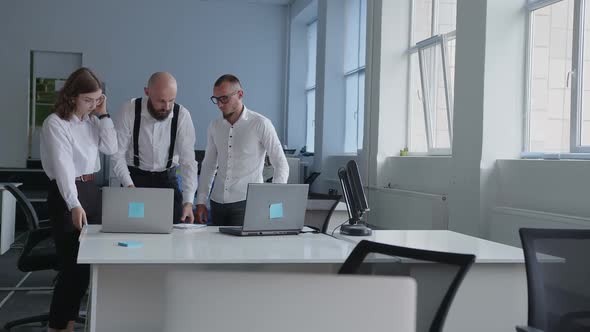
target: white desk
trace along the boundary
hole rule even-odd
[[[216,226],[190,231],[175,230],[171,235],[119,234],[99,233],[100,226],[90,226],[82,233],[78,262],[92,264],[91,319],[91,331],[161,331],[167,313],[179,304],[170,303],[170,294],[188,288],[195,296],[213,286],[220,299],[236,300],[252,282],[241,272],[315,272],[335,274],[357,242],[364,238],[342,236],[340,240],[321,234],[303,234],[296,236],[264,237],[235,237],[218,233]],[[444,331],[512,331],[515,325],[526,323],[526,284],[522,252],[518,249],[448,231],[374,231],[374,235],[367,239],[403,246],[435,250],[476,254],[478,258],[460,287],[447,317]],[[406,261],[410,275],[418,280],[418,312],[422,304],[428,305],[428,286],[436,284],[441,266]],[[204,281],[210,272],[227,272],[227,287],[220,287]],[[117,246],[117,241],[134,240],[143,242],[143,248],[126,248]],[[301,315],[295,314],[294,324],[303,318],[303,308]],[[424,331],[424,322],[418,322],[418,331]],[[193,310],[209,310],[200,306]],[[195,299],[195,306],[200,305],[199,299]],[[223,306],[216,302],[215,307]]]
[[[372,236],[360,237],[342,236],[338,231],[334,235],[355,244],[364,239],[398,246],[437,251],[472,254],[476,255],[476,260],[460,286],[446,319],[444,331],[513,331],[515,325],[526,325],[527,317],[527,298],[526,275],[523,253],[521,249],[446,230],[374,230]],[[418,311],[424,300],[420,291],[423,285],[437,282],[437,274],[426,264],[421,264],[408,260],[404,262],[411,265],[410,274],[418,281]],[[418,331],[423,331],[423,326],[418,322]]]
[[[209,287],[194,287],[195,282],[187,279],[191,275],[178,272],[168,275],[167,282],[172,285],[189,284],[184,288],[166,286],[171,291],[166,294],[166,314],[163,331],[191,331],[224,332],[228,331],[247,332],[277,332],[326,331],[349,332],[369,331],[374,332],[415,332],[416,308],[416,281],[408,277],[373,277],[369,283],[364,276],[316,274],[232,272],[200,271],[198,283],[207,285]],[[230,298],[221,298],[219,289],[230,288],[235,294]],[[357,311],[351,305],[351,298],[363,306],[356,316],[346,315]],[[248,280],[247,286],[237,288],[234,284],[235,280]]]
[[[175,306],[166,303],[167,294],[181,289],[206,290],[210,284],[201,281],[210,271],[225,271],[228,275],[227,287],[215,289],[219,297],[225,301],[237,300],[241,289],[247,288],[250,280],[235,272],[256,272],[260,271],[283,272],[319,272],[335,274],[352,249],[351,243],[320,234],[303,234],[296,236],[264,237],[236,237],[218,233],[216,226],[190,231],[175,230],[169,235],[122,234],[107,234],[99,232],[100,226],[89,226],[82,232],[78,262],[91,264],[91,331],[162,331],[167,310]],[[143,242],[143,248],[126,248],[117,246],[117,241],[134,240]],[[300,314],[294,313],[294,324],[303,317],[304,307]],[[200,307],[193,307],[194,311],[208,309]],[[176,282],[170,283],[172,277]]]
[[[17,187],[23,184],[21,183],[0,183],[0,256],[9,250],[14,241],[15,227],[16,200],[12,194],[5,189],[5,184],[12,184]]]

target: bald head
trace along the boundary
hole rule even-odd
[[[154,118],[158,120],[163,120],[167,118],[172,109],[177,93],[177,83],[175,78],[170,73],[164,72],[156,72],[149,77],[148,85],[145,89],[145,95],[149,97],[148,104],[148,109]]]
[[[175,86],[176,88],[176,80],[170,73],[166,72],[154,72],[150,77],[148,81],[148,88],[152,87],[161,86]]]

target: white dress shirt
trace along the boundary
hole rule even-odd
[[[201,185],[198,189],[197,204],[205,204],[215,176],[215,184],[210,199],[220,204],[242,201],[246,199],[247,187],[249,183],[263,183],[262,173],[264,165],[265,154],[268,154],[274,169],[273,183],[287,183],[289,168],[280,142],[274,127],[269,119],[244,107],[239,119],[232,125],[226,120],[222,118],[214,120],[208,128],[208,137],[205,155],[201,168]]]
[[[142,104],[138,149],[139,153],[139,168],[144,171],[157,172],[165,171],[167,166],[170,142],[171,126],[173,112],[163,121],[156,120],[149,112],[147,108],[147,97],[143,97]],[[198,165],[195,159],[194,147],[195,143],[195,129],[189,111],[181,105],[179,111],[177,133],[173,155],[172,166],[180,165],[182,180],[183,202],[193,204],[198,180]],[[114,173],[125,187],[133,184],[129,171],[128,166],[133,166],[133,132],[135,116],[135,99],[124,104],[119,114],[116,124],[119,149],[112,157]]]
[[[81,119],[74,115],[69,121],[61,119],[57,114],[53,113],[47,117],[43,124],[41,133],[40,154],[43,168],[50,180],[56,180],[58,188],[69,209],[80,206],[77,189],[75,183],[75,178],[82,175],[95,173],[100,170],[99,151],[110,156],[117,151],[117,138],[113,122],[109,117],[99,120],[95,115],[85,116]]]

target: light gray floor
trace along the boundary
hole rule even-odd
[[[0,291],[0,331],[4,331],[4,327],[5,323],[12,320],[45,313],[48,311],[52,295],[51,291],[20,291],[10,294],[10,292]],[[3,255],[0,255],[0,287],[15,287],[23,278],[27,274],[18,270],[16,264],[20,250],[18,249],[12,249]],[[46,287],[51,286],[57,272],[53,271],[41,271],[34,272],[22,283],[21,287]],[[47,326],[33,325],[17,327],[10,330],[16,332],[28,332],[47,331]],[[83,326],[78,326],[75,331],[84,331]],[[83,301],[82,307],[85,308],[86,302],[86,297]]]

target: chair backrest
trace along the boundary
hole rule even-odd
[[[195,150],[195,160],[197,161],[198,165],[198,174],[200,174],[202,163],[203,160],[205,155],[205,150]]]
[[[19,256],[17,263],[17,267],[23,272],[38,271],[42,270],[59,269],[57,256],[54,244],[51,238],[51,228],[39,228],[39,220],[34,208],[24,193],[12,184],[4,186],[16,199],[25,217],[27,224],[28,232],[24,246]]]
[[[590,229],[543,229],[521,228],[519,232],[524,251],[527,276],[528,298],[528,325],[546,332],[590,331],[590,266],[588,262],[588,254],[590,250]]]
[[[39,228],[39,220],[35,210],[29,200],[24,194],[24,193],[15,186],[11,184],[5,185],[6,190],[10,192],[14,196],[18,203],[25,217],[27,225],[28,230],[35,230]]]
[[[312,172],[304,181],[304,183],[310,185],[310,187],[313,183],[318,177],[321,173],[322,172]]]
[[[395,275],[407,273],[416,276],[416,272],[410,272],[407,267],[411,264],[415,266],[419,265],[425,268],[429,276],[423,281],[417,277],[418,287],[418,296],[417,331],[442,331],[449,308],[462,281],[475,260],[475,255],[432,251],[396,246],[364,240],[361,240],[353,250],[339,270],[339,274],[365,274],[382,275],[386,274]],[[403,257],[412,260],[404,262]],[[385,255],[388,259],[382,259]],[[431,281],[426,284],[427,279]]]
[[[308,197],[307,207],[306,209],[304,225],[317,230],[323,233],[327,233],[329,222],[332,215],[341,198],[341,195],[323,195],[313,194]]]

